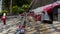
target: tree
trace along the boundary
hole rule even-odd
[[[10,14],[12,14],[12,0],[10,0]]]
[[[21,6],[25,4],[31,5],[30,4],[32,0],[13,0],[13,6],[16,5]]]
[[[12,7],[17,5],[18,7],[22,7],[24,5],[30,5],[30,4],[32,0],[4,0],[3,3],[3,7],[4,5],[3,9],[8,10],[11,15],[12,13]],[[23,7],[22,9],[24,9]],[[26,7],[26,9],[27,9],[27,8]]]

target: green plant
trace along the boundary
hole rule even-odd
[[[22,13],[31,6],[28,5],[23,5],[22,7],[18,7],[18,11],[20,15]]]
[[[23,10],[24,8],[24,10],[29,8],[31,6],[27,5],[23,5],[22,8]]]
[[[20,14],[24,12],[24,9],[20,7],[19,7],[16,5],[17,6],[13,6],[12,14],[13,13],[14,14],[18,14],[19,13]]]
[[[23,10],[20,6],[18,9],[19,14],[23,13],[24,12],[24,8]]]
[[[2,13],[0,13],[0,19],[2,17]]]
[[[12,14],[13,13],[14,14],[18,14],[18,6],[16,5],[17,6],[13,6]]]
[[[13,6],[12,14],[13,13],[14,14],[18,14],[19,13],[20,14],[24,12],[24,10],[28,9],[29,7],[29,5],[23,5],[22,7],[18,7],[17,5],[15,6]]]
[[[2,13],[8,13],[8,11],[6,10],[2,10]]]
[[[2,10],[2,14],[5,13],[7,14],[9,12],[6,10]]]

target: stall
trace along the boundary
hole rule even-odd
[[[43,17],[42,15],[44,14],[41,12],[47,12],[48,15],[50,20],[53,21],[51,23],[54,21],[60,21],[60,1],[57,1],[53,3],[48,5],[36,8],[37,9],[30,10],[31,14],[33,11],[34,15],[35,17],[36,15],[36,20],[38,21],[42,21]],[[47,19],[47,18],[46,17],[46,19]]]

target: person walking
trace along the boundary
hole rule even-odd
[[[25,30],[23,26],[21,25],[17,26],[19,27],[19,31],[20,33],[18,34],[24,34],[25,32]]]
[[[2,20],[4,25],[6,25],[6,13],[3,13]]]

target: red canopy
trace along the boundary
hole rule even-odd
[[[44,11],[47,11],[47,13],[51,13],[52,11],[52,7],[50,6],[48,6],[44,8]]]
[[[59,4],[56,2],[51,5],[44,8],[44,11],[48,11],[46,12],[50,14],[52,11],[54,7],[59,6],[60,6],[60,4]]]
[[[53,8],[57,6],[60,6],[60,4],[59,4],[56,2],[52,4],[52,6]]]

